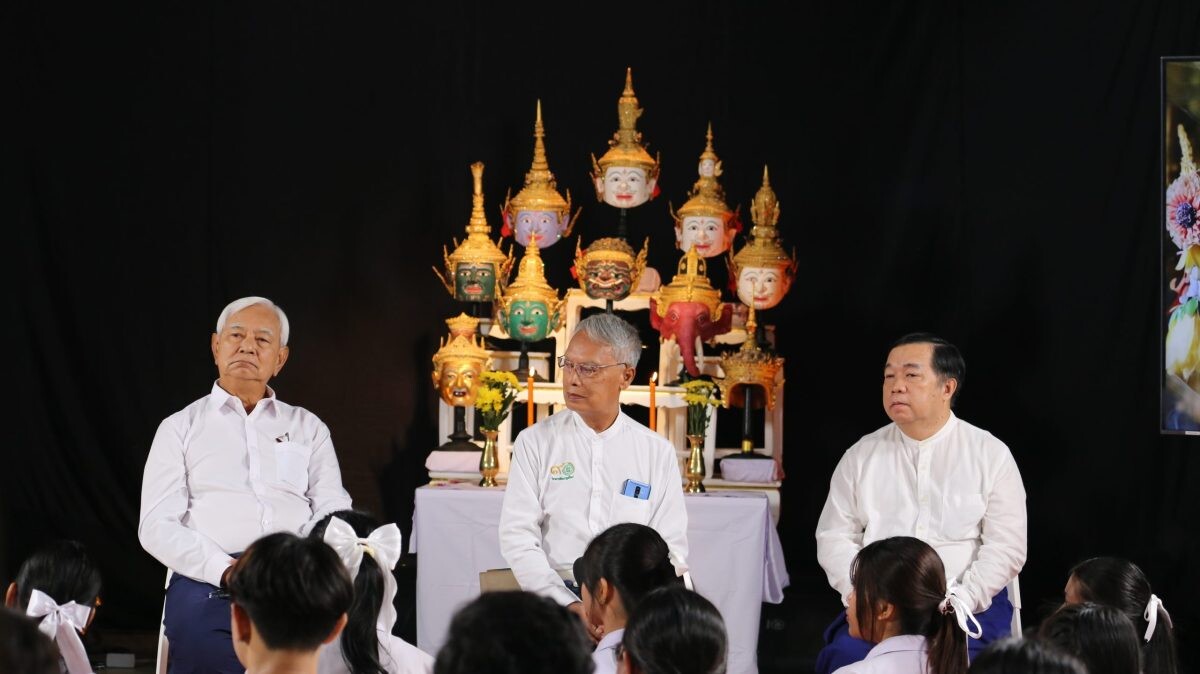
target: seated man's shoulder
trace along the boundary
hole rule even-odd
[[[845,454],[853,456],[869,456],[899,440],[899,430],[895,424],[889,424],[862,436],[846,450]]]
[[[971,441],[978,444],[984,451],[1010,454],[1010,450],[1006,444],[991,432],[987,430],[965,421],[960,418],[958,421],[958,431]]]

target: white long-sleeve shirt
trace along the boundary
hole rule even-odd
[[[863,437],[845,452],[831,479],[829,492],[816,529],[817,555],[831,585],[840,593],[845,604],[851,590],[849,572],[852,560],[861,548],[874,541],[895,536],[912,536],[928,542],[941,556],[948,579],[957,579],[970,593],[976,613],[989,608],[992,598],[1015,577],[1026,560],[1027,545],[1026,494],[1020,474],[1007,446],[989,433],[951,415],[944,427],[923,442],[910,439],[893,423]]]
[[[432,674],[435,660],[432,656],[385,630],[377,629],[377,637],[379,641],[378,656],[383,669],[390,674]],[[351,674],[342,652],[341,634],[331,642],[320,647],[317,674]]]
[[[616,654],[616,648],[621,642],[625,629],[621,628],[605,634],[597,644],[592,655],[594,670],[593,674],[616,674],[618,670],[618,664]]]
[[[926,640],[924,636],[907,634],[890,637],[876,644],[861,661],[852,663],[835,670],[833,674],[926,674],[929,670],[927,664],[928,657]]]
[[[565,606],[579,600],[563,584],[555,569],[570,567],[583,553],[590,540],[614,524],[632,522],[653,527],[668,544],[673,564],[681,575],[687,568],[687,514],[683,497],[681,476],[674,448],[666,439],[619,412],[611,427],[597,434],[572,410],[563,410],[521,432],[516,439],[499,525],[500,550],[523,589],[545,595]],[[650,485],[649,499],[640,499],[620,494],[627,478]]]
[[[170,569],[188,577],[217,585],[234,552],[239,552],[263,535],[279,531],[301,533],[327,513],[351,507],[351,499],[342,486],[339,466],[327,426],[310,411],[278,401],[271,389],[248,415],[238,398],[214,383],[211,393],[165,419],[159,426],[146,461],[143,478],[138,535],[143,548]]]

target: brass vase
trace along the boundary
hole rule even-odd
[[[684,488],[685,493],[704,493],[706,490],[703,484],[703,480],[706,474],[703,452],[704,435],[687,435],[690,447],[690,451],[685,474],[687,482]]]
[[[478,484],[482,487],[491,487],[498,486],[494,478],[498,472],[498,459],[496,447],[497,430],[482,429],[481,431],[485,437],[485,441],[480,459],[479,468],[482,478]]]

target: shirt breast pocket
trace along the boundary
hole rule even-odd
[[[620,523],[630,522],[645,525],[649,523],[651,512],[649,500],[623,496],[619,494],[613,497],[610,516],[610,526]]]
[[[311,448],[304,444],[292,442],[284,442],[275,444],[276,479],[279,484],[290,491],[303,495],[308,489],[308,469],[311,453]]]
[[[946,540],[967,540],[980,538],[982,521],[986,509],[986,503],[982,494],[948,494],[945,500],[945,509],[943,517],[943,535]]]

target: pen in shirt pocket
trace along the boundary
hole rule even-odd
[[[275,438],[276,443],[281,443],[288,442],[290,438],[290,434],[286,432],[284,434]]]

